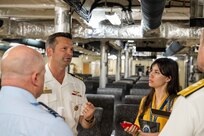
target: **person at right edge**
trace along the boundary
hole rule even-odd
[[[27,46],[23,45],[18,45],[7,50],[2,57],[1,62],[1,69],[2,87],[0,93],[0,136],[74,136],[70,128],[58,114],[53,110],[44,104],[37,102],[37,99],[42,93],[44,81],[45,68],[45,64],[42,55],[35,50]]]
[[[164,128],[160,134],[160,136],[204,136],[204,106],[203,108],[204,100],[204,79],[201,79],[201,80],[186,88],[180,92],[179,91],[179,96],[176,102],[169,120]],[[201,34],[197,60],[199,70],[203,72],[204,72],[204,29],[202,29]]]
[[[177,96],[177,92],[179,91],[179,81],[178,70],[178,66],[177,62],[171,59],[167,58],[160,58],[155,60],[152,64],[150,68],[149,79],[149,85],[151,88],[151,92],[141,100],[139,111],[136,119],[134,125],[131,126],[124,129],[127,132],[133,136],[158,136],[159,132],[162,130],[166,123],[168,119],[168,117],[160,116],[153,113],[153,109],[158,111],[161,112],[161,111],[170,113],[173,106],[175,100]],[[139,130],[136,126],[135,125],[139,126]]]

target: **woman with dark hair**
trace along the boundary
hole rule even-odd
[[[171,59],[167,58],[160,58],[155,60],[152,64],[150,68],[149,79],[149,86],[150,86],[152,90],[151,91],[147,96],[143,97],[143,98],[140,104],[140,108],[135,123],[130,127],[128,127],[124,130],[126,131],[134,136],[157,136],[162,129],[166,123],[168,119],[168,117],[161,116],[165,113],[170,113],[178,91],[179,91],[179,81],[178,70],[178,66],[177,62]],[[160,115],[157,115],[152,112],[156,110]],[[135,125],[139,126],[140,127],[139,131]],[[161,111],[166,111],[162,113]]]

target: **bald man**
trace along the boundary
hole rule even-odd
[[[4,54],[1,61],[1,68],[2,88],[0,94],[0,135],[3,136],[73,136],[71,130],[57,114],[53,114],[49,113],[49,110],[46,109],[39,104],[36,99],[42,94],[44,79],[45,70],[43,57],[35,50],[23,45],[20,45],[7,50]]]

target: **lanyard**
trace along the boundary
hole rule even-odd
[[[150,105],[150,121],[155,122],[156,122],[158,116],[154,116],[154,120],[152,120],[152,115],[153,117],[152,112],[152,102]],[[168,96],[159,109],[160,110],[162,110],[167,103],[169,99],[169,96]]]
[[[60,117],[65,120],[65,118],[60,115],[55,111],[43,103],[41,102],[37,102],[39,103],[30,103],[35,106],[36,106],[40,105],[44,107],[47,111],[55,117]]]

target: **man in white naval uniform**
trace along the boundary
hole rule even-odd
[[[204,136],[204,124],[203,126],[204,120],[204,106],[203,108],[204,100],[204,79],[202,79],[194,84],[179,92],[179,96],[180,95],[174,105],[173,110],[169,119],[159,136]],[[204,72],[204,28],[201,33],[200,42],[197,61],[198,61],[198,66],[201,71]]]
[[[94,105],[92,103],[88,102],[85,96],[85,86],[83,82],[77,78],[67,73],[67,67],[70,63],[73,55],[73,44],[71,34],[59,32],[60,33],[55,33],[49,36],[46,43],[46,50],[48,58],[48,64],[46,64],[46,68],[44,90],[48,94],[43,94],[39,99],[55,110],[64,117],[66,121],[73,131],[75,136],[77,135],[77,126],[79,122],[83,128],[88,128],[92,127],[95,121],[94,115],[95,109]]]

